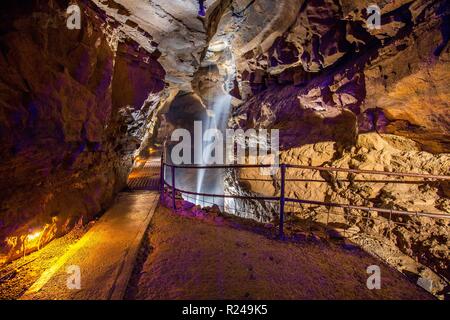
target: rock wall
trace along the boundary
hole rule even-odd
[[[31,250],[70,230],[77,222],[90,220],[108,207],[116,192],[122,188],[133,160],[133,153],[139,146],[149,120],[148,116],[157,104],[159,92],[164,88],[165,71],[157,60],[158,56],[146,50],[136,42],[117,31],[115,22],[90,1],[76,1],[82,10],[80,30],[70,30],[66,27],[68,0],[49,1],[28,0],[18,3],[2,2],[0,13],[0,112],[0,239],[2,260],[12,258],[26,250]]]
[[[376,1],[381,9],[382,28],[372,30],[367,27],[367,8],[371,1],[333,0],[282,1],[276,8],[271,0],[241,1],[235,0],[219,25],[219,37],[213,40],[231,43],[236,64],[236,80],[230,93],[236,98],[229,126],[236,129],[264,128],[280,130],[281,161],[292,164],[321,165],[361,169],[429,173],[449,175],[450,128],[449,99],[449,7],[447,1]],[[337,177],[299,170],[289,173],[289,178],[295,180],[286,187],[290,197],[314,200],[356,204],[415,211],[449,213],[448,184],[405,181],[397,183],[376,181],[375,177],[361,177],[374,182],[362,182],[355,176],[339,175],[345,182],[337,182]],[[388,222],[388,217],[379,217],[382,223],[365,226],[363,218],[346,218],[341,211],[331,221],[346,228],[353,226],[380,236],[404,253],[449,279],[448,268],[448,222],[423,218],[396,218],[399,225],[393,227]],[[279,176],[261,176],[257,170],[241,170],[227,174],[227,192],[240,195],[259,194],[278,196],[280,187]],[[277,217],[277,207],[262,208],[260,203],[240,203],[243,216],[251,216],[252,209],[258,212],[252,218],[267,222]],[[290,210],[302,219],[311,217],[319,223],[324,223],[324,214],[322,208],[298,207]],[[285,24],[278,23],[280,14],[285,18]]]
[[[420,143],[423,149],[434,153],[449,152],[449,92],[447,84],[449,76],[449,61],[448,30],[449,8],[445,1],[400,1],[379,3],[382,11],[382,26],[380,30],[369,30],[366,25],[366,4],[360,2],[331,0],[303,1],[291,2],[297,5],[298,13],[291,24],[286,28],[279,26],[279,36],[272,41],[269,36],[258,42],[265,45],[248,46],[252,41],[247,29],[258,29],[262,21],[257,14],[262,14],[260,7],[271,1],[259,1],[255,2],[240,14],[243,18],[230,19],[226,25],[230,26],[239,19],[243,20],[243,25],[233,37],[232,43],[238,69],[236,87],[233,92],[243,105],[236,112],[236,119],[248,116],[248,112],[265,115],[271,110],[275,113],[285,110],[289,114],[290,108],[312,110],[320,117],[328,118],[331,110],[331,117],[348,109],[358,117],[357,126],[361,132],[375,131],[408,137]],[[275,95],[281,89],[290,100],[268,98],[271,93]],[[278,12],[271,14],[264,11],[268,21],[276,21]],[[285,14],[287,21],[291,21],[293,9]],[[233,11],[236,16],[239,7],[236,3]],[[283,6],[278,6],[278,11],[283,10]]]
[[[366,174],[332,173],[301,169],[288,169],[286,175],[286,197],[298,199],[338,203],[417,212],[431,212],[444,214],[450,212],[450,199],[444,194],[449,187],[443,182],[425,181],[421,179],[404,177],[400,178]],[[362,211],[333,208],[330,212],[326,206],[296,205],[288,204],[286,211],[302,219],[314,221],[320,224],[338,227],[340,230],[357,227],[359,231],[380,236],[409,256],[430,267],[436,272],[449,278],[447,265],[450,258],[448,250],[450,243],[448,229],[450,225],[448,220],[401,216],[393,215],[392,220],[395,224],[389,222],[389,214],[379,214],[373,212],[368,216]],[[450,156],[446,154],[434,155],[420,150],[419,145],[413,141],[399,136],[373,133],[360,134],[354,147],[340,152],[336,142],[320,142],[290,149],[282,152],[280,161],[284,163],[311,166],[320,166],[394,172],[410,172],[443,175],[450,175]],[[280,172],[273,177],[260,175],[259,169],[244,169],[229,184],[228,192],[244,195],[255,193],[270,197],[280,195]],[[256,219],[268,222],[278,217],[277,207],[271,210],[259,211]],[[244,215],[249,215],[255,207],[247,203],[242,206]],[[265,212],[264,216],[259,216],[261,212]],[[236,186],[238,180],[240,185]]]

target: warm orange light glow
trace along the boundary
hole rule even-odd
[[[27,237],[27,241],[32,242],[32,241],[37,239],[41,234],[43,232],[39,231],[32,234],[29,234]]]

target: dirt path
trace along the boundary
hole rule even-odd
[[[231,227],[219,222],[203,221],[190,217],[176,215],[164,208],[159,208],[153,218],[147,242],[150,253],[133,279],[127,295],[128,299],[433,299],[430,295],[409,281],[396,271],[391,269],[359,249],[345,250],[341,246],[324,242],[316,243],[310,242],[292,243],[275,241],[253,232]],[[379,265],[381,269],[381,290],[369,290],[365,284],[369,275],[365,272],[370,265]]]

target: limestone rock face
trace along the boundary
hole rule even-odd
[[[305,144],[331,140],[338,141],[344,146],[352,145],[355,141],[357,129],[355,115],[346,109],[334,107],[333,97],[327,86],[323,88],[317,87],[311,90],[299,90],[294,86],[281,87],[276,91],[268,90],[251,99],[240,107],[236,109],[230,122],[230,126],[236,129],[241,128],[280,129],[280,148],[286,149]]]
[[[418,142],[424,150],[436,153],[449,151],[449,115],[448,101],[449,51],[447,31],[449,10],[444,1],[385,1],[378,4],[381,10],[381,29],[369,29],[366,22],[369,2],[321,0],[313,1],[286,1],[275,9],[265,14],[266,24],[272,26],[271,37],[261,31],[260,20],[256,15],[267,3],[261,0],[250,4],[240,13],[238,1],[233,2],[230,17],[224,15],[223,26],[218,30],[236,29],[230,42],[235,56],[237,69],[237,82],[232,92],[244,106],[235,113],[236,119],[244,119],[246,110],[258,108],[265,104],[267,95],[290,86],[291,95],[299,96],[300,108],[310,109],[312,103],[318,111],[348,109],[358,117],[357,127],[363,132],[376,131],[406,136]],[[285,26],[276,22],[280,13],[290,23]],[[282,104],[287,114],[295,106],[285,106],[292,101]],[[316,102],[315,95],[323,97],[326,101]],[[305,85],[309,92],[306,97],[300,97],[304,95]],[[284,10],[289,7],[289,15]]]
[[[159,61],[167,73],[166,81],[173,86],[179,87],[184,90],[188,90],[193,76],[201,62],[201,57],[207,45],[208,37],[208,17],[205,22],[198,18],[198,0],[171,1],[153,0],[155,1],[133,0],[91,0],[101,9],[117,24],[116,28],[122,32],[124,36],[135,41],[144,49],[160,56]],[[204,2],[208,8],[208,15],[214,19],[215,10],[219,8],[222,1],[216,0],[208,0]]]
[[[31,233],[40,232],[40,245],[68,231],[80,220],[88,221],[108,206],[117,191],[122,188],[133,160],[132,156],[144,135],[149,113],[159,99],[149,100],[149,96],[156,96],[164,87],[165,72],[154,54],[143,49],[133,40],[124,41],[113,32],[114,26],[109,24],[103,12],[90,2],[80,2],[82,13],[82,26],[80,30],[69,30],[66,26],[66,9],[69,5],[69,1],[25,1],[19,4],[2,4],[0,28],[0,150],[0,230],[1,254],[11,258],[24,250],[22,244],[25,236]],[[8,246],[4,241],[8,235],[9,239]]]
[[[413,28],[411,34],[379,50],[378,55],[368,67],[364,70],[367,94],[363,109],[368,110],[375,108],[381,109],[388,122],[380,129],[386,132],[412,138],[421,144],[424,149],[434,153],[450,151],[449,138],[450,126],[449,91],[447,85],[450,75],[449,46],[441,31],[442,26],[436,12],[431,7],[422,11],[424,21],[415,28]]]
[[[368,7],[374,1],[332,0],[285,1],[271,10],[272,1],[233,1],[218,26],[218,32],[213,41],[229,44],[236,64],[234,87],[229,91],[236,99],[229,123],[230,128],[247,128],[280,129],[281,162],[294,164],[319,165],[376,170],[448,174],[450,145],[449,104],[449,60],[448,27],[449,7],[446,1],[407,0],[403,1],[377,1],[381,11],[381,29],[371,29],[367,27]],[[338,183],[335,177],[323,173],[295,170],[288,174],[295,181],[286,186],[289,196],[312,200],[348,203],[416,211],[449,213],[447,183],[380,182],[362,183],[354,176],[338,176],[348,183]],[[448,223],[444,221],[416,218],[397,218],[396,222],[405,223],[392,229],[387,216],[380,217],[381,223],[366,226],[362,217],[350,218],[335,214],[334,223],[355,226],[384,238],[405,254],[428,266],[448,279]],[[256,170],[249,169],[231,173],[227,176],[226,191],[232,194],[277,196],[279,192],[279,176],[263,176]],[[240,214],[247,217],[249,212],[257,212],[254,218],[264,222],[277,218],[277,208],[263,208],[261,204],[242,201]],[[326,217],[318,208],[304,208],[292,210],[304,218],[312,216],[324,223]],[[279,14],[285,17],[286,25],[278,22]],[[268,26],[269,31],[264,32],[264,26]]]
[[[448,213],[450,208],[450,200],[443,195],[449,187],[444,183],[429,182],[414,178],[400,178],[375,175],[344,173],[330,173],[311,170],[289,168],[286,174],[286,197],[290,198],[308,200],[421,212]],[[320,142],[306,145],[281,152],[281,163],[309,166],[324,166],[365,170],[424,173],[442,175],[450,175],[450,156],[446,154],[435,155],[421,151],[419,145],[413,141],[399,136],[373,133],[360,134],[355,145],[351,150],[340,152],[336,146],[336,142]],[[329,212],[326,207],[288,204],[285,210],[304,219],[312,219],[318,223],[351,227],[355,226],[367,233],[381,237],[397,247],[405,254],[412,257],[448,279],[449,277],[447,265],[450,258],[448,248],[450,242],[448,230],[450,226],[448,220],[393,215],[391,220],[397,224],[390,223],[389,214],[381,214],[371,213],[370,218],[359,211],[334,208]],[[227,190],[230,194],[248,195],[255,194],[270,197],[279,196],[280,188],[280,172],[273,176],[261,175],[259,169],[241,169],[229,183]],[[256,206],[258,214],[255,218],[262,221],[269,221],[278,216],[277,208],[262,208],[259,203],[240,203],[240,214],[247,217]],[[265,216],[260,216],[260,212],[265,212]]]

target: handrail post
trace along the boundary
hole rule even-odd
[[[281,180],[280,201],[280,207],[279,228],[279,235],[280,239],[284,239],[284,219],[285,199],[285,183],[286,165],[282,163],[281,168]]]
[[[176,211],[176,195],[175,178],[175,166],[172,165],[171,169],[172,177],[172,206],[174,211]]]
[[[160,176],[160,203],[162,203],[164,199],[164,195],[165,179],[164,177],[165,173],[164,157],[164,153],[162,153],[161,158]]]

